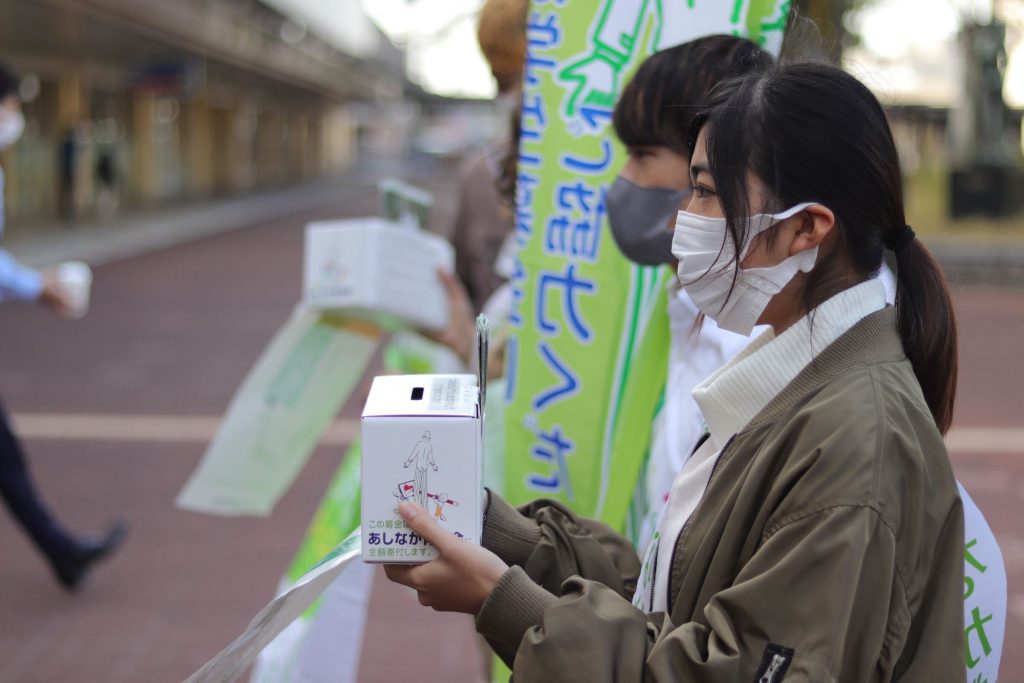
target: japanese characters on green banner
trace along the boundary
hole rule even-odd
[[[505,495],[514,503],[545,496],[560,499],[582,514],[599,517],[621,530],[648,447],[651,422],[665,380],[668,342],[664,289],[669,271],[632,265],[619,253],[605,225],[604,196],[625,158],[609,126],[616,97],[636,67],[651,53],[704,35],[723,33],[750,36],[777,52],[791,3],[787,0],[535,0],[530,9],[517,188],[516,237],[520,252],[514,276],[513,333],[508,350]]]

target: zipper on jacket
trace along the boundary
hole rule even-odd
[[[653,565],[651,573],[651,582],[649,608],[653,610],[655,593],[656,578],[657,574],[658,558],[659,553],[656,547],[654,554]]]
[[[724,456],[728,448],[737,436],[733,434],[719,451],[706,485],[701,499],[680,531],[675,540],[668,569],[666,588],[666,612],[671,612],[672,606],[672,580],[677,554],[683,538],[689,528],[693,518],[697,514],[701,507],[715,475],[718,465]],[[654,590],[652,585],[652,596],[650,605],[654,605]]]
[[[787,660],[783,657],[781,655],[775,654],[768,668],[760,679],[758,683],[773,683],[775,680],[775,676],[786,662]]]

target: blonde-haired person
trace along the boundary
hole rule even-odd
[[[502,246],[514,227],[512,210],[497,188],[511,144],[507,137],[487,146],[465,159],[458,171],[458,203],[452,239],[456,256],[456,274],[464,287],[476,312],[481,311],[488,298],[505,280],[495,271],[495,263]],[[496,102],[503,118],[510,121],[519,101],[526,56],[526,31],[528,0],[487,0],[480,11],[478,31],[479,46],[489,64],[497,86]]]
[[[527,16],[529,0],[487,0],[481,8],[478,21],[477,37],[480,48],[491,69],[492,74],[496,82],[499,94],[513,92],[518,89],[524,70],[527,46],[526,35]]]

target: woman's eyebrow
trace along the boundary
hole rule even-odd
[[[699,176],[702,172],[710,174],[710,168],[705,165],[697,163],[698,164],[691,164],[690,169],[690,173],[691,179],[695,181]]]

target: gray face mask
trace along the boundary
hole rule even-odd
[[[612,234],[618,247],[628,259],[642,265],[672,264],[675,260],[672,254],[673,233],[669,228],[669,222],[676,214],[680,204],[690,193],[689,189],[679,191],[665,188],[647,188],[639,186],[619,176],[609,189],[605,197],[605,206]]]

